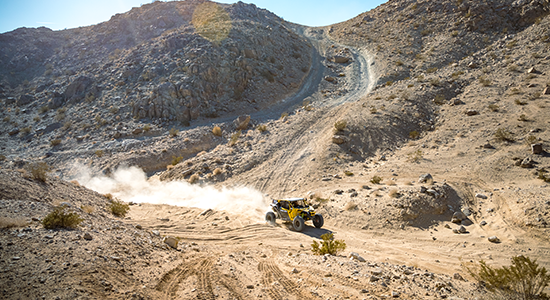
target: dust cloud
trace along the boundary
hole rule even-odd
[[[126,202],[160,204],[207,209],[222,210],[233,213],[252,215],[262,218],[264,213],[269,210],[269,201],[260,191],[247,187],[218,188],[211,186],[201,186],[197,184],[190,184],[185,181],[178,181],[164,182],[153,176],[148,179],[146,175],[139,167],[121,167],[109,176],[101,175],[93,176],[89,167],[77,166],[79,175],[74,178],[82,185],[99,193],[104,194],[109,193]]]

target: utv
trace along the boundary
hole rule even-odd
[[[313,207],[309,205],[305,198],[290,198],[286,199],[272,200],[274,201],[270,204],[272,211],[266,213],[265,220],[274,224],[278,218],[284,221],[291,222],[295,230],[301,232],[304,228],[304,222],[311,220],[313,221],[313,225],[317,228],[321,228],[324,224],[324,220],[321,214],[316,213]]]

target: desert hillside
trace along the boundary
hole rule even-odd
[[[524,254],[549,269],[550,155],[550,3],[546,1],[391,0],[348,21],[329,26],[312,28],[290,23],[261,8],[240,2],[229,6],[203,0],[156,2],[114,16],[108,21],[94,26],[58,31],[22,28],[0,35],[0,95],[4,125],[0,132],[0,207],[1,289],[8,298],[249,299],[483,299],[498,298],[466,271],[482,260],[491,266],[509,265],[511,257]],[[288,222],[265,223],[264,216],[273,198],[306,197],[324,218],[324,226],[318,230],[308,222],[303,232],[296,232]],[[57,208],[72,211],[83,219],[74,229],[44,229],[44,218]],[[347,249],[337,255],[313,255],[311,244],[327,232],[346,242]],[[128,204],[128,214],[113,215],[112,207],[119,199]],[[44,178],[32,173],[38,165],[49,171]]]

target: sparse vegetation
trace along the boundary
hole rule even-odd
[[[117,198],[113,198],[115,199],[112,199],[110,205],[109,203],[108,209],[112,214],[118,217],[125,217],[128,212],[130,209],[129,204],[125,203]]]
[[[199,181],[199,177],[200,178],[198,174],[194,174],[192,175],[191,175],[188,181],[191,184],[193,184]]]
[[[95,153],[98,158],[100,158],[104,155],[104,151],[102,150],[96,150]]]
[[[518,118],[518,121],[526,122],[529,121],[526,115],[525,114],[521,114]]]
[[[151,128],[152,127],[148,124],[145,124],[143,127],[143,131],[145,132],[149,132]]]
[[[514,102],[516,104],[521,106],[526,105],[527,105],[527,102],[525,101],[523,101],[519,99],[515,99]]]
[[[536,178],[543,180],[545,182],[550,183],[550,176],[547,175],[548,172],[543,168],[538,171],[538,177]]]
[[[77,228],[78,226],[83,220],[77,213],[71,211],[64,205],[58,206],[42,220],[42,224],[46,229],[65,228]]]
[[[414,130],[415,131],[411,131],[409,134],[409,138],[414,140],[418,138],[420,135],[418,131]]]
[[[53,147],[57,146],[61,144],[61,140],[59,139],[54,139],[50,141],[50,146]]]
[[[238,131],[232,134],[230,139],[229,144],[230,146],[234,146],[238,141],[238,140],[240,137],[242,133],[241,130]]]
[[[346,244],[344,240],[335,240],[333,233],[326,233],[321,235],[322,241],[320,245],[315,239],[311,245],[312,251],[315,255],[323,255],[327,254],[332,255],[336,255],[340,252],[346,250]]]
[[[511,257],[511,265],[495,268],[487,265],[485,261],[481,260],[478,265],[471,266],[466,268],[469,274],[476,280],[483,283],[490,291],[504,298],[522,299],[526,300],[531,299],[548,299],[547,295],[542,292],[547,287],[550,282],[550,275],[544,267],[540,267],[536,261],[522,255]]]
[[[290,115],[286,112],[284,112],[282,113],[280,118],[283,119],[289,116]]]
[[[530,135],[526,138],[525,139],[525,143],[529,146],[536,143],[538,139],[534,135]]]
[[[266,131],[267,131],[267,126],[265,124],[261,124],[257,126],[257,130],[262,133]]]
[[[498,128],[495,133],[494,135],[496,140],[498,141],[507,142],[514,142],[515,140],[513,137],[512,133],[510,131],[503,128]]]
[[[84,212],[88,214],[92,214],[94,211],[95,210],[93,206],[89,205],[85,205],[81,206],[81,208]]]
[[[216,136],[221,137],[222,135],[222,129],[218,126],[216,126],[212,129],[212,133]]]
[[[488,79],[487,80],[486,76],[482,75],[483,76],[480,76],[478,80],[479,80],[480,84],[483,84],[481,85],[488,87],[486,86],[491,86],[492,82]]]
[[[533,94],[529,96],[529,100],[535,100],[540,98],[541,97],[541,93],[540,92],[537,92],[533,93]]]
[[[335,122],[334,126],[337,131],[343,131],[347,126],[347,121],[343,120],[338,120],[340,121]]]
[[[39,113],[41,114],[45,113],[49,111],[49,106],[46,105],[39,108]]]
[[[416,162],[420,161],[423,157],[423,152],[420,150],[416,150],[416,151],[408,153],[407,156],[407,161],[412,162]]]
[[[49,165],[45,162],[36,162],[25,165],[25,171],[29,174],[32,179],[38,180],[44,182],[47,180],[47,175],[50,171],[51,169]]]
[[[176,157],[177,156],[172,156],[172,158],[171,165],[175,166],[176,165],[182,161],[183,159],[183,157],[182,156]]]
[[[496,112],[500,111],[499,110],[499,106],[495,104],[489,104],[488,107],[491,111]]]
[[[173,129],[172,127],[169,131],[169,136],[173,138],[174,137],[175,137],[179,134],[179,130],[178,130],[173,127]]]
[[[378,183],[382,182],[383,178],[379,176],[376,175],[372,177],[370,181],[371,183],[376,184],[380,184]]]

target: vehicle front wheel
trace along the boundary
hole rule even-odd
[[[324,220],[322,215],[320,214],[315,214],[313,218],[313,223],[316,228],[321,228],[324,224]]]
[[[298,216],[296,217],[295,217],[292,223],[293,225],[294,230],[301,232],[304,228],[304,219],[302,217]]]
[[[271,223],[275,223],[276,221],[276,217],[274,213],[275,212],[267,212],[265,218],[266,221]]]

